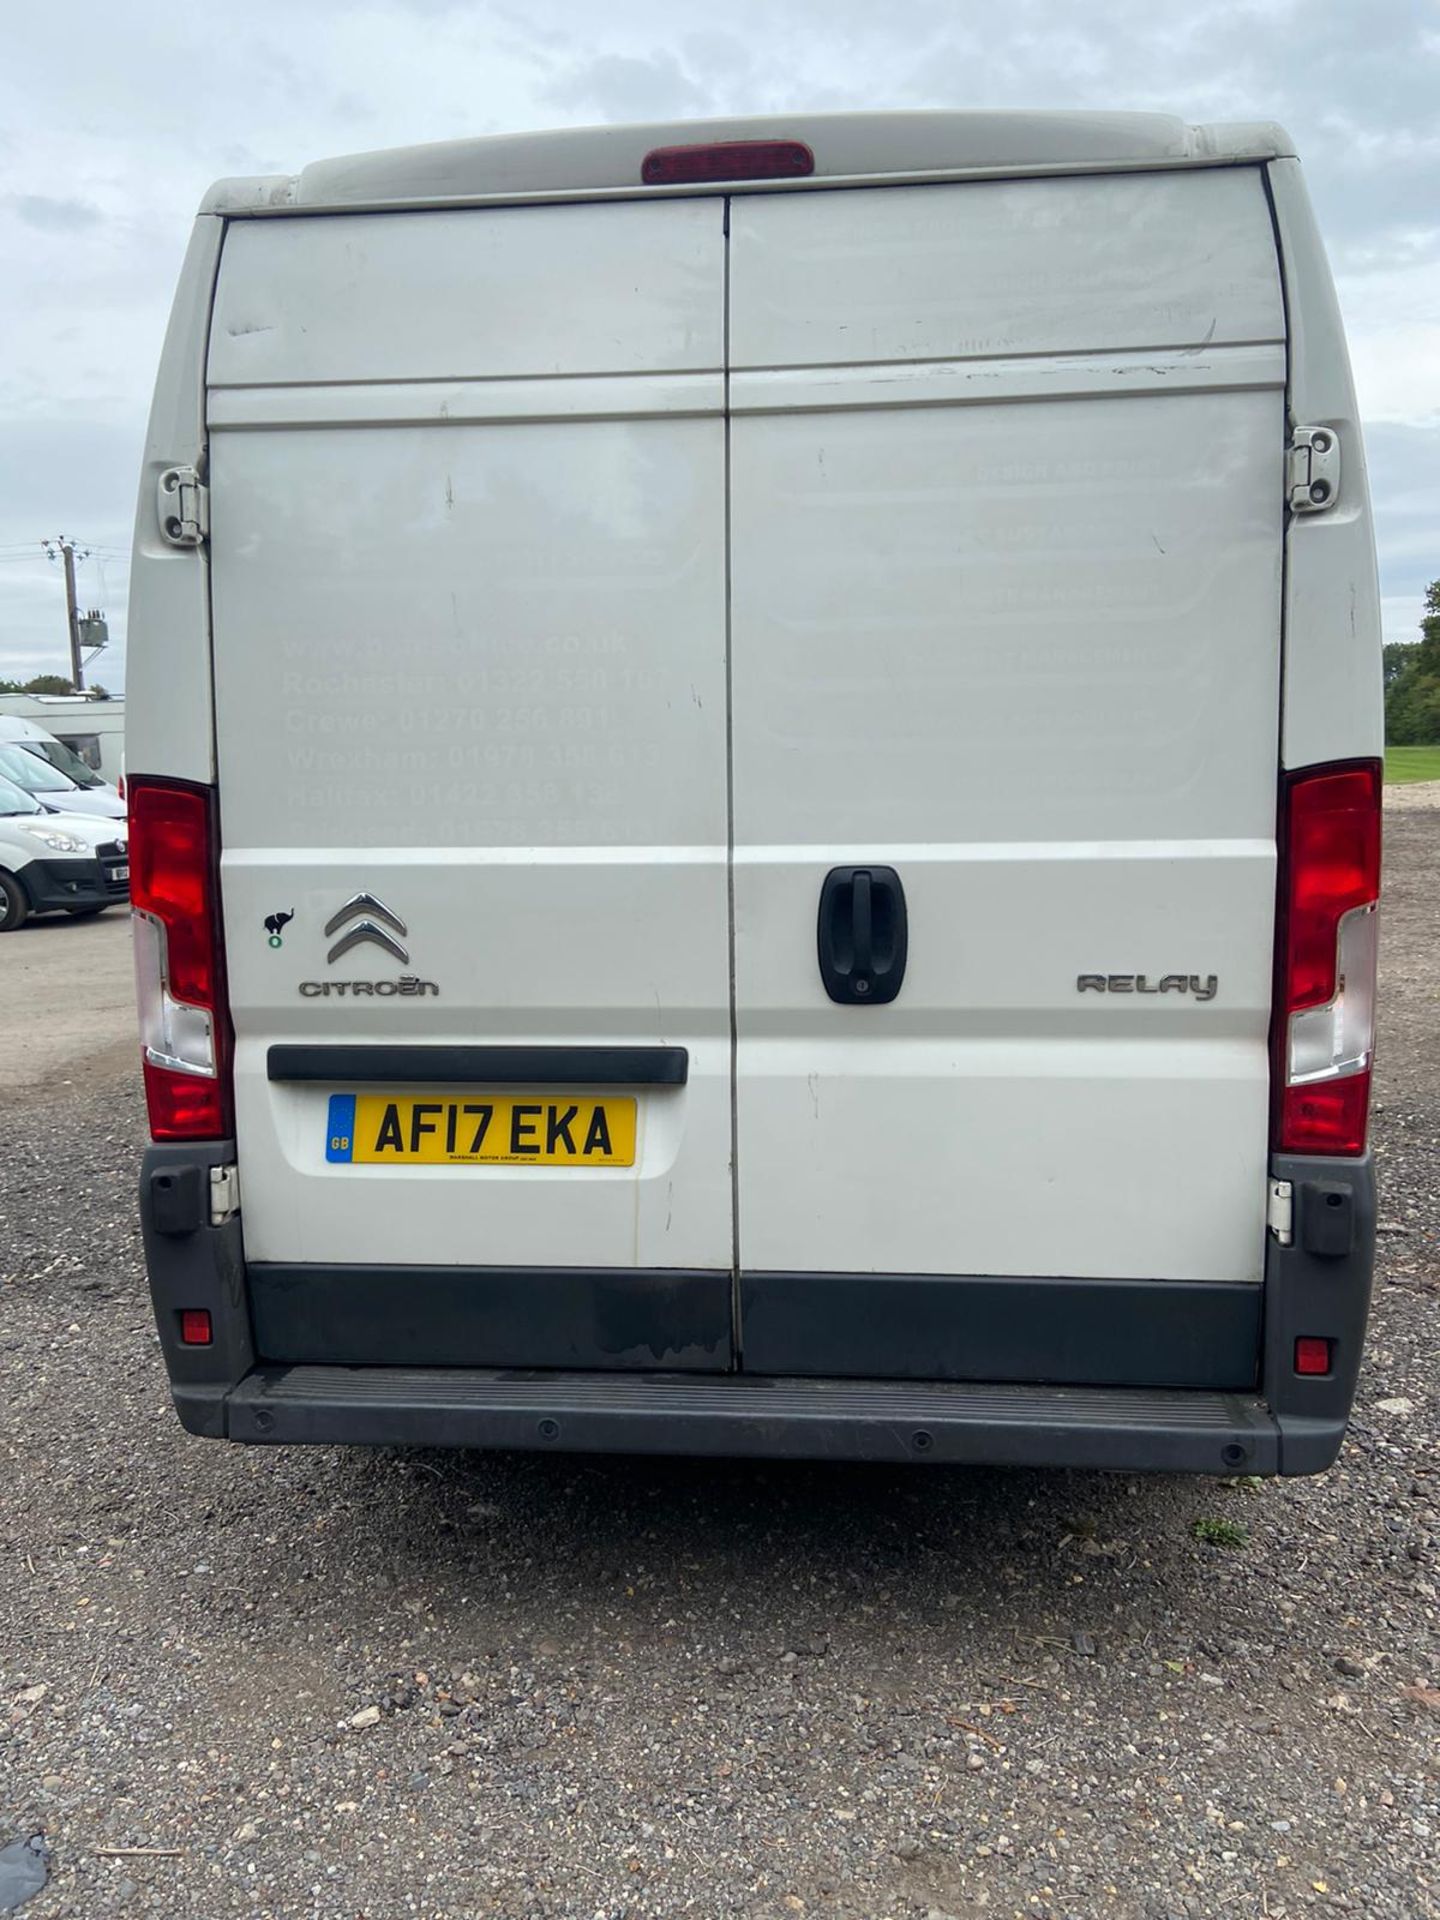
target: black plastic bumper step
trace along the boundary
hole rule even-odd
[[[991,1464],[1220,1473],[1275,1473],[1279,1468],[1279,1430],[1267,1406],[1258,1397],[1221,1392],[650,1374],[640,1375],[301,1365],[257,1369],[224,1396],[225,1429],[231,1439],[260,1443],[371,1444]]]

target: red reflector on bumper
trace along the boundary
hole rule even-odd
[[[1301,1336],[1296,1339],[1295,1348],[1294,1367],[1296,1374],[1313,1376],[1328,1374],[1331,1369],[1331,1342],[1327,1337]]]
[[[187,1309],[180,1312],[180,1336],[182,1344],[189,1346],[209,1346],[213,1340],[211,1313],[204,1309]]]

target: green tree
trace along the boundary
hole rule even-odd
[[[1385,702],[1387,743],[1397,745],[1440,745],[1440,578],[1427,587],[1419,641],[1408,645],[1393,643],[1385,648]]]
[[[1383,648],[1383,682],[1387,692],[1405,672],[1413,657],[1417,643],[1413,641],[1397,641],[1386,643]]]
[[[41,674],[24,681],[13,679],[0,679],[0,695],[29,693],[50,694],[72,694],[76,689],[71,681],[58,675]]]

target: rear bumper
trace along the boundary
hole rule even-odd
[[[1254,1396],[1196,1392],[837,1381],[721,1375],[546,1374],[472,1369],[297,1366],[257,1369],[222,1395],[175,1386],[176,1407],[189,1430],[247,1442],[454,1446],[486,1448],[1093,1468],[1225,1474],[1283,1472],[1282,1431],[1264,1403]],[[1338,1450],[1344,1422],[1332,1437]]]
[[[190,1432],[251,1443],[423,1445],[1054,1466],[1228,1474],[1309,1474],[1329,1466],[1344,1440],[1368,1311],[1374,1243],[1374,1177],[1369,1161],[1275,1159],[1270,1173],[1294,1186],[1294,1239],[1269,1242],[1263,1287],[1190,1283],[765,1275],[741,1279],[746,1345],[738,1357],[728,1343],[728,1275],[591,1271],[277,1268],[245,1263],[240,1216],[209,1225],[209,1169],[235,1159],[232,1143],[151,1148],[142,1177],[142,1219],[156,1320],[179,1416]],[[1299,1337],[1330,1342],[1331,1371],[1302,1378],[1293,1367]],[[211,1313],[212,1343],[188,1348],[178,1337],[185,1308]]]

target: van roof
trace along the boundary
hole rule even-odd
[[[695,189],[641,187],[640,162],[653,147],[731,139],[787,138],[806,142],[816,155],[813,180],[757,182],[766,190],[840,181],[982,176],[1215,165],[1293,156],[1295,147],[1281,126],[1263,121],[1191,125],[1169,115],[1129,112],[919,111],[784,115],[582,128],[460,139],[351,155],[312,163],[297,174],[221,180],[205,195],[200,211],[230,215],[441,205],[550,197],[691,192]]]

